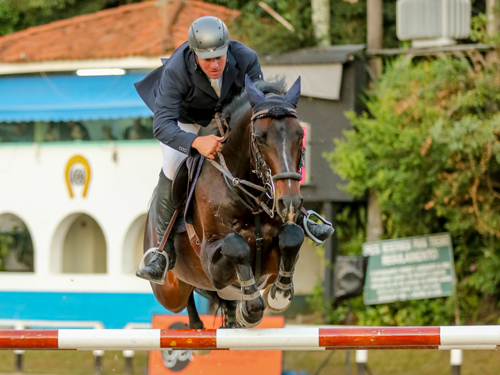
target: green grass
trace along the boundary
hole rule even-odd
[[[450,351],[426,350],[376,350],[368,352],[368,365],[373,375],[435,375],[450,374]],[[92,375],[94,370],[94,358],[91,351],[25,351],[23,369],[25,374],[78,375]],[[318,351],[304,352],[284,352],[283,370],[301,370],[313,375],[323,361],[327,358],[329,354],[333,353],[326,366],[320,374],[346,374],[346,368],[345,362],[346,356],[346,351],[322,352]],[[500,353],[496,351],[464,351],[461,375],[494,375],[499,374],[500,362]],[[103,375],[123,374],[124,368],[124,359],[121,351],[110,351],[105,353],[102,363]],[[15,354],[11,351],[0,351],[0,374],[13,374],[15,370]],[[147,367],[148,351],[137,351],[133,360],[133,374],[144,375]],[[351,374],[356,374],[355,352],[351,350]],[[221,370],[221,375],[225,375]]]

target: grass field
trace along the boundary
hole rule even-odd
[[[450,351],[426,350],[375,350],[368,353],[368,365],[373,375],[434,375],[451,374],[450,359]],[[75,375],[90,375],[94,373],[94,358],[91,351],[26,351],[24,358],[24,373],[28,374]],[[324,369],[318,374],[314,374],[331,352],[284,352],[283,359],[283,371],[301,370],[312,375],[346,374],[346,351],[334,351]],[[463,363],[461,375],[493,375],[500,374],[500,351],[465,351],[463,357]],[[102,363],[102,375],[124,374],[124,360],[121,351],[110,351],[105,353]],[[11,351],[0,351],[0,374],[13,374],[15,370],[15,354]],[[148,352],[138,350],[133,360],[133,374],[146,375],[148,357]],[[355,352],[351,350],[351,374],[356,374]],[[223,362],[220,366],[220,374],[225,375]]]

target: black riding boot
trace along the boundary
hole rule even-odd
[[[304,219],[305,215],[302,213],[300,213],[297,220],[297,224],[301,226],[304,230],[305,234],[315,242],[319,244],[323,243],[327,239],[334,233],[334,229],[332,225],[327,221],[322,218],[316,213],[310,210],[311,215],[319,218],[324,224],[318,223],[306,218],[306,224],[304,224]],[[307,225],[307,228],[304,226]]]
[[[158,239],[158,247],[162,240],[171,219],[175,210],[172,200],[171,192],[172,184],[172,180],[168,179],[162,171],[160,175],[156,193],[156,227]],[[144,268],[140,273],[151,279],[156,280],[160,280],[166,267],[166,258],[156,253],[148,264]],[[172,269],[175,265],[176,259],[176,255],[174,245],[175,230],[172,230],[163,250],[168,258],[168,270]]]

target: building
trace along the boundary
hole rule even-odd
[[[75,320],[102,320],[107,328],[119,328],[129,322],[148,322],[152,313],[165,313],[152,294],[148,283],[133,276],[142,252],[143,231],[149,201],[160,171],[161,151],[157,141],[151,139],[152,114],[133,89],[133,84],[160,65],[160,61],[186,40],[187,30],[192,21],[204,15],[214,15],[229,23],[239,14],[226,8],[193,0],[170,2],[168,13],[155,1],[133,4],[56,22],[0,37],[0,182],[0,232],[11,233],[16,246],[6,261],[8,272],[0,272],[0,318]],[[344,110],[360,110],[357,95],[364,84],[363,46],[343,46],[299,51],[274,58],[261,57],[264,75],[285,74],[290,83],[302,75],[302,97],[298,110],[307,132],[306,176],[302,190],[306,207],[323,213],[333,222],[337,203],[352,200],[335,187],[340,180],[330,169],[321,153],[332,150],[334,138],[351,125],[343,115]],[[311,242],[307,241],[302,248],[294,279],[296,296],[310,294],[324,272]],[[326,243],[326,256],[330,261],[335,252],[336,242],[333,238]],[[206,301],[200,297],[197,301],[201,311],[208,311]],[[326,283],[330,284],[331,274],[326,272]]]

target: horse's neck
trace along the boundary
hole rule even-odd
[[[234,176],[243,179],[247,179],[252,178],[251,168],[250,133],[250,121],[252,110],[246,112],[240,117],[234,121],[231,122],[231,131],[229,136],[223,149],[223,154],[229,169]]]

